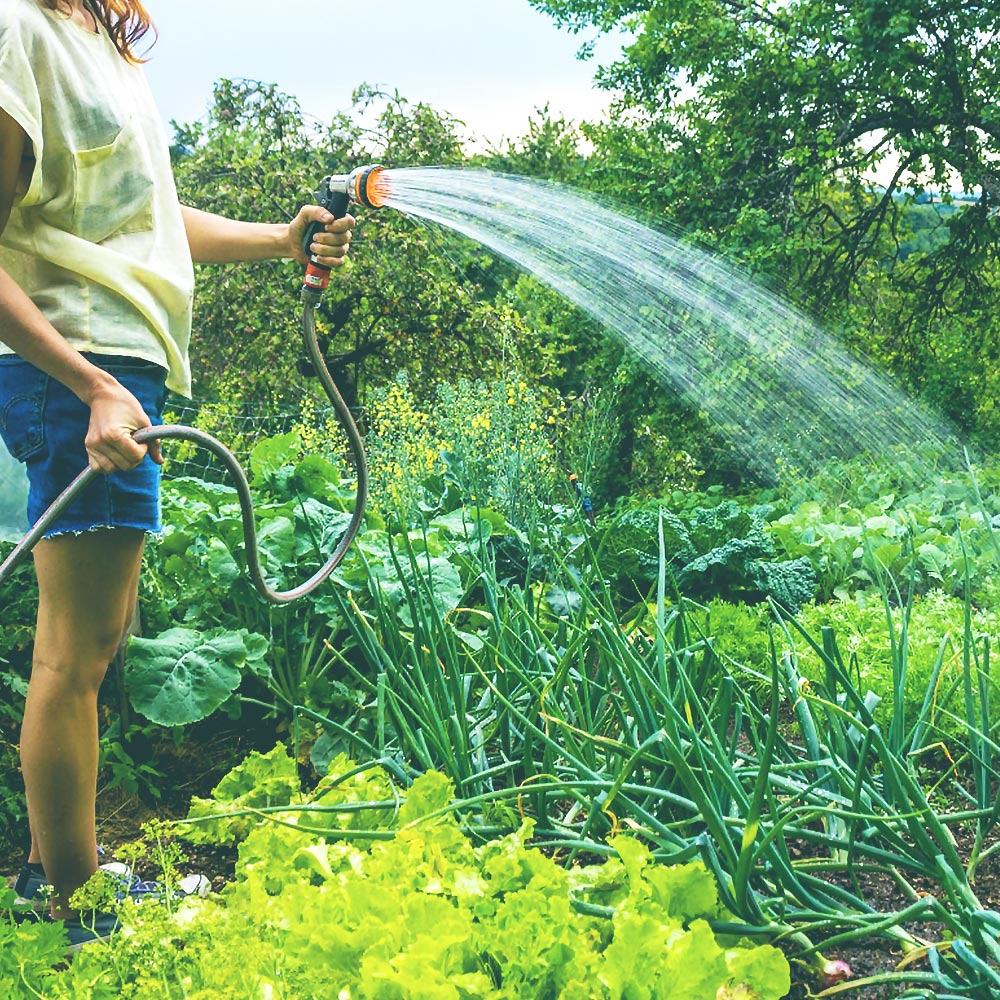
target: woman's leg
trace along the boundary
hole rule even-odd
[[[135,603],[145,537],[143,532],[130,529],[103,529],[81,534],[57,536],[40,542],[33,553],[39,586],[39,608],[32,669],[21,735],[21,756],[33,846],[54,889],[52,915],[64,919],[73,915],[68,899],[96,870],[96,792],[98,753],[97,693],[106,671],[129,624]]]

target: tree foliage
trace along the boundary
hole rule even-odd
[[[416,384],[428,385],[444,376],[480,378],[499,372],[517,356],[518,345],[528,340],[516,312],[493,301],[502,279],[499,265],[479,248],[391,212],[358,211],[360,222],[350,262],[337,272],[317,313],[321,343],[345,398],[356,404],[367,386],[385,384],[406,368]],[[182,200],[201,208],[252,221],[274,221],[292,216],[328,173],[342,173],[366,163],[450,165],[464,160],[454,120],[422,104],[412,105],[398,94],[387,95],[363,86],[355,93],[353,110],[324,126],[306,118],[295,100],[267,83],[221,80],[216,88],[213,106],[205,123],[176,127],[175,172]],[[203,267],[197,300],[193,354],[197,394],[286,406],[305,394],[297,318],[298,264],[268,264]],[[531,359],[540,377],[555,364],[544,350]]]
[[[931,0],[531,0],[570,29],[626,30],[631,38],[617,61],[599,70],[599,82],[617,93],[610,119],[584,129],[595,145],[589,177],[642,209],[669,219],[777,281],[808,308],[845,327],[849,338],[966,425],[983,429],[966,398],[984,388],[1000,345],[997,325],[1000,207],[1000,7],[978,0],[954,5]],[[934,240],[915,244],[914,236],[926,218],[912,209],[935,190],[953,203]],[[964,334],[975,323],[976,338]]]
[[[570,26],[626,27],[635,35],[620,61],[601,71],[602,84],[620,91],[619,112],[629,111],[631,124],[645,124],[687,170],[685,188],[694,205],[714,201],[716,218],[733,220],[746,205],[768,210],[777,220],[791,220],[801,199],[811,200],[834,175],[851,195],[851,213],[824,200],[821,216],[832,224],[830,238],[859,258],[871,236],[891,219],[892,196],[906,186],[918,191],[931,187],[982,192],[965,223],[976,230],[1000,199],[1000,120],[995,105],[1000,82],[1000,10],[988,3],[943,4],[933,0],[632,0],[533,0],[534,4]],[[869,199],[870,181],[876,168],[884,179],[884,197]],[[679,193],[672,178],[660,178],[673,202]]]

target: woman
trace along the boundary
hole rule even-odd
[[[0,433],[13,455],[25,463],[30,481],[29,522],[36,518],[86,462],[107,475],[68,509],[34,551],[39,601],[33,664],[21,735],[21,756],[32,840],[26,873],[41,871],[52,887],[51,917],[64,922],[72,947],[107,934],[114,918],[80,919],[69,898],[96,870],[97,689],[133,615],[145,534],[159,530],[159,445],[137,445],[131,433],[158,421],[166,389],[189,394],[188,349],[194,262],[228,262],[275,258],[305,259],[299,245],[311,221],[323,223],[310,250],[330,268],[344,263],[354,219],[337,220],[317,206],[304,207],[290,224],[248,224],[180,206],[170,171],[167,141],[139,64],[135,46],[152,27],[140,0],[0,0]]]

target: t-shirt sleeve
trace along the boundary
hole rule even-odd
[[[23,128],[33,146],[35,159],[35,166],[27,190],[19,193],[19,201],[23,204],[31,203],[37,195],[40,184],[40,164],[42,160],[43,144],[41,113],[41,100],[29,50],[25,27],[16,16],[6,15],[0,19],[0,107]]]

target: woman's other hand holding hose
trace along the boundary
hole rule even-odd
[[[89,400],[91,416],[85,443],[90,466],[103,473],[128,470],[138,465],[148,452],[153,461],[160,465],[163,461],[160,443],[157,439],[147,445],[136,442],[131,435],[137,430],[151,426],[151,422],[134,396],[115,379],[109,378],[108,382],[95,391]]]

